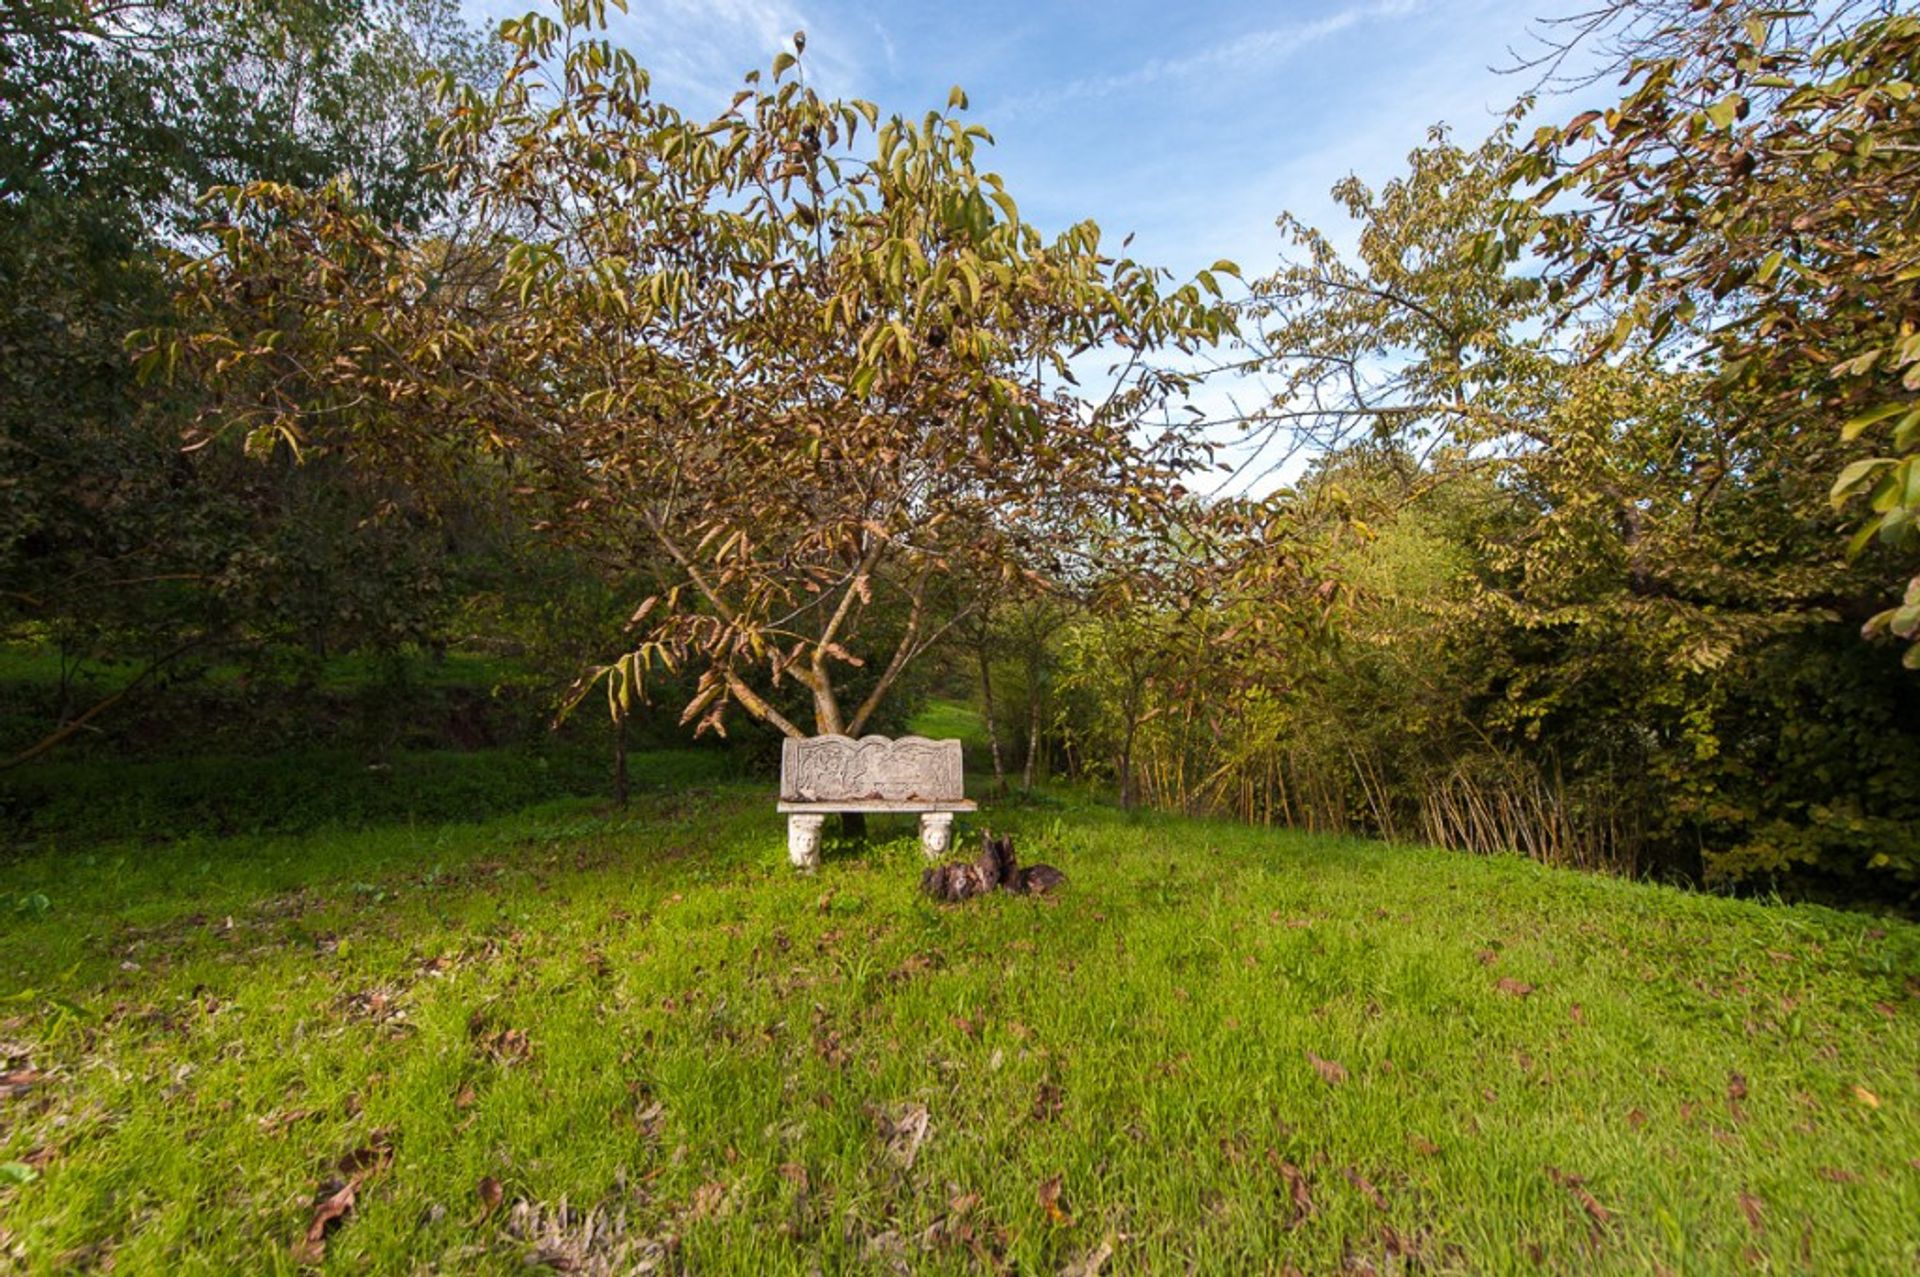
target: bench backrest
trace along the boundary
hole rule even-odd
[[[840,734],[805,738],[787,738],[783,744],[780,795],[782,802],[821,802],[866,800],[929,802],[964,800],[962,748],[958,740],[932,740],[914,735],[895,739],[872,735],[857,740]]]

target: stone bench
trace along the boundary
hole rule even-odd
[[[818,866],[821,831],[827,813],[912,813],[920,815],[922,847],[930,858],[950,850],[954,814],[976,810],[976,803],[965,799],[961,743],[956,740],[931,740],[913,735],[893,740],[876,735],[855,739],[837,734],[807,738],[789,738],[783,743],[779,811],[787,815],[789,860],[798,868],[810,870]]]

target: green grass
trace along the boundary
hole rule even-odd
[[[987,765],[990,745],[983,718],[978,710],[960,702],[934,698],[908,718],[907,727],[911,733],[934,739],[961,739],[970,764],[980,766]]]
[[[472,751],[440,750],[397,751],[385,762],[369,763],[364,753],[340,747],[278,756],[208,756],[152,762],[59,761],[0,776],[0,831],[20,844],[42,843],[55,849],[92,845],[117,836],[164,843],[183,836],[295,832],[400,822],[415,825],[496,817],[544,800],[607,794],[611,784],[611,761],[603,748],[556,745]],[[634,751],[630,761],[635,785],[665,787],[712,781],[740,770],[735,757],[720,750]]]
[[[1070,876],[1060,896],[935,907],[914,892],[919,861],[909,825],[876,822],[876,846],[831,854],[815,878],[788,871],[770,788],[674,777],[616,815],[570,799],[482,822],[102,845],[0,865],[0,890],[47,899],[0,922],[1,1161],[30,1168],[32,1180],[0,1188],[0,1266],[45,1273],[114,1262],[117,1273],[291,1272],[318,1193],[359,1172],[358,1198],[325,1247],[332,1272],[529,1272],[528,1259],[620,1272],[650,1256],[694,1272],[1054,1271],[1112,1248],[1104,1271],[1869,1272],[1910,1271],[1920,1250],[1920,927],[1809,907],[1772,907],[1548,870],[1518,859],[1477,859],[1070,805],[983,815]]]

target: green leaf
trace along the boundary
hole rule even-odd
[[[1842,440],[1848,442],[1855,440],[1866,430],[1876,424],[1906,410],[1910,406],[1902,402],[1880,405],[1866,412],[1850,418],[1844,425],[1842,431]]]
[[[1920,441],[1920,407],[1915,407],[1910,411],[1896,424],[1892,435],[1893,445],[1896,450],[1904,452],[1913,449]]]
[[[38,1178],[38,1174],[33,1168],[22,1162],[9,1162],[0,1164],[0,1185],[12,1185],[16,1186],[30,1184]]]
[[[772,73],[776,80],[786,71],[797,65],[798,59],[792,54],[783,51],[774,58],[772,65]]]
[[[1853,462],[1843,469],[1830,491],[1830,501],[1835,509],[1843,505],[1849,496],[1882,469],[1893,463],[1888,458],[1869,458]]]
[[[1856,560],[1871,542],[1878,528],[1879,520],[1876,516],[1859,527],[1849,540],[1844,556],[1849,563]]]

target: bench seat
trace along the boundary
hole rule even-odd
[[[948,812],[957,813],[969,813],[977,810],[977,803],[973,800],[924,801],[912,800],[893,801],[881,799],[861,799],[837,801],[782,801],[777,804],[777,811],[782,814],[803,813],[829,814],[842,812],[915,814]]]

